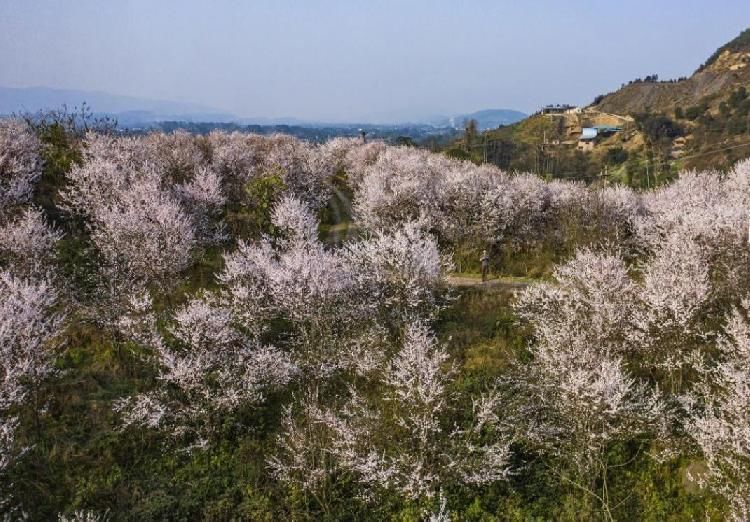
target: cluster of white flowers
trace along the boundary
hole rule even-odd
[[[62,194],[67,208],[87,218],[92,240],[103,257],[104,265],[103,270],[109,281],[117,281],[119,288],[167,283],[189,265],[195,240],[195,228],[188,212],[181,206],[178,198],[165,187],[164,172],[148,160],[148,152],[143,143],[130,138],[115,138],[91,134],[86,138],[85,162],[80,166],[75,166],[69,174],[69,185]]]
[[[54,341],[60,332],[63,316],[55,310],[59,295],[49,282],[42,280],[35,282],[20,279],[5,271],[0,271],[0,471],[11,462],[13,451],[13,433],[17,421],[12,410],[25,401],[30,391],[54,373]]]
[[[42,211],[29,203],[42,170],[41,145],[32,129],[25,123],[17,120],[0,119],[0,475],[4,472],[25,449],[18,447],[15,436],[18,424],[18,411],[43,382],[56,373],[54,359],[65,311],[55,284],[54,264],[57,244],[63,236],[47,219]],[[8,500],[0,492],[0,504]]]
[[[646,384],[633,378],[627,368],[628,357],[641,357],[641,348],[633,334],[633,320],[639,309],[639,286],[632,281],[624,264],[618,256],[583,250],[575,258],[555,271],[555,282],[535,285],[522,293],[516,305],[519,315],[533,325],[535,338],[532,348],[534,363],[523,368],[520,383],[523,390],[523,409],[530,427],[524,435],[558,458],[566,459],[579,470],[581,476],[594,476],[609,444],[620,437],[626,439],[665,426],[665,409],[657,390],[649,390]]]
[[[213,168],[224,177],[234,197],[241,197],[247,183],[255,179],[270,176],[278,176],[291,195],[298,197],[314,208],[318,208],[326,204],[330,195],[329,179],[334,172],[335,166],[330,160],[327,150],[285,135],[278,134],[267,137],[236,132],[229,134],[213,131],[208,137],[208,144],[211,150]]]
[[[739,163],[724,179],[713,173],[686,173],[672,185],[638,196],[619,190],[599,193],[622,219],[631,219],[632,239],[642,253],[639,263],[628,267],[619,251],[580,249],[573,259],[555,269],[552,281],[533,285],[520,294],[515,311],[533,327],[532,364],[521,365],[509,382],[518,387],[521,435],[552,457],[576,470],[580,488],[592,492],[590,481],[607,468],[606,453],[613,441],[680,432],[680,424],[703,451],[709,466],[708,482],[729,499],[739,519],[745,519],[749,512],[746,464],[750,450],[743,437],[750,432],[750,418],[742,410],[747,408],[747,299],[750,274],[747,269],[747,210],[750,162]],[[722,315],[727,306],[739,307],[725,320]],[[606,511],[610,499],[595,493]],[[673,408],[681,408],[681,414],[673,416]]]
[[[36,136],[26,123],[15,119],[0,119],[0,206],[4,210],[11,205],[28,201],[32,194],[35,182],[41,175],[42,162],[40,155],[40,143]]]
[[[395,493],[412,500],[432,499],[449,483],[482,484],[503,480],[508,474],[509,443],[497,436],[488,443],[481,438],[485,430],[498,427],[500,419],[496,415],[499,405],[496,397],[490,395],[480,398],[474,411],[472,426],[462,430],[444,423],[445,415],[453,409],[447,389],[453,375],[447,352],[437,342],[424,323],[412,322],[405,326],[401,347],[376,378],[381,387],[377,402],[362,395],[352,386],[345,401],[332,407],[324,407],[318,393],[311,393],[301,403],[298,414],[290,408],[285,411],[282,433],[279,442],[281,452],[268,462],[276,477],[307,490],[318,491],[327,486],[335,472],[346,472],[363,487],[361,495],[364,500],[375,500],[383,493]]]
[[[160,367],[159,390],[123,401],[118,407],[127,423],[170,429],[174,435],[192,435],[200,445],[210,438],[208,420],[217,413],[264,400],[263,390],[281,387],[300,374],[303,381],[315,383],[335,372],[348,371],[365,376],[385,367],[390,328],[397,327],[422,312],[433,312],[424,303],[435,299],[442,287],[445,267],[434,240],[410,223],[404,229],[359,240],[329,251],[318,239],[318,223],[306,203],[287,195],[273,208],[274,225],[281,235],[249,244],[241,242],[236,250],[226,254],[218,291],[193,300],[173,316],[169,340],[159,333],[147,298],[130,299],[130,313],[120,319],[120,329],[127,337],[152,348]],[[261,342],[280,319],[286,323],[285,333],[275,340],[276,349]]]
[[[735,520],[747,520],[750,515],[750,484],[747,479],[750,474],[750,364],[750,324],[748,320],[750,301],[744,300],[741,305],[729,315],[725,333],[718,344],[723,359],[713,368],[704,368],[704,379],[694,392],[684,398],[691,416],[686,430],[700,448],[708,464],[708,476],[692,477],[704,486],[708,484],[730,501]]]
[[[217,418],[241,406],[257,404],[263,401],[266,391],[286,385],[297,371],[286,355],[278,349],[261,345],[257,340],[244,335],[233,327],[231,313],[207,299],[195,299],[176,312],[170,331],[176,342],[167,343],[159,333],[147,298],[133,302],[132,313],[121,321],[123,329],[132,338],[153,348],[159,370],[160,387],[156,390],[119,401],[116,406],[126,425],[134,424],[167,430],[177,439],[188,444],[188,448],[205,446],[212,436]]]
[[[633,233],[639,216],[646,213],[639,194],[626,187],[591,188],[576,182],[546,182],[535,176],[527,174],[508,175],[495,167],[454,160],[422,150],[404,147],[386,147],[367,161],[354,166],[348,177],[354,189],[354,212],[360,224],[369,229],[387,228],[409,220],[422,219],[427,229],[434,231],[444,241],[454,244],[468,243],[503,246],[512,251],[526,249],[545,241],[571,241],[570,235],[593,232],[625,243]]]
[[[0,226],[0,255],[7,260],[10,269],[17,275],[29,277],[39,277],[48,275],[55,258],[55,251],[57,244],[62,237],[62,233],[49,224],[42,211],[33,207],[27,207],[19,215]]]

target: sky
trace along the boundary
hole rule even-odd
[[[584,104],[636,77],[657,73],[663,79],[691,74],[714,50],[750,25],[750,0],[635,0],[620,1],[462,0],[0,0],[0,85],[8,87],[40,86],[101,91],[117,94],[203,104],[244,117],[290,117],[322,121],[414,121],[436,115],[460,114],[488,108],[509,108],[531,113],[546,103]]]

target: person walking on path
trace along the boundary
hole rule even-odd
[[[483,250],[482,255],[480,259],[481,267],[482,282],[486,281],[489,270],[489,257],[486,250]]]

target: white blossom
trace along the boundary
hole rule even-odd
[[[32,194],[35,183],[41,175],[42,161],[39,154],[42,146],[33,131],[27,124],[20,120],[0,118],[0,208],[4,209],[6,206],[28,201]]]
[[[743,300],[742,305],[729,316],[725,334],[718,344],[722,358],[714,368],[702,367],[702,382],[693,393],[684,398],[690,414],[686,429],[701,450],[708,466],[708,485],[728,500],[732,509],[732,515],[735,520],[746,520],[750,515],[750,487],[747,480],[750,469],[750,379],[750,325],[747,319],[750,308],[750,301]]]
[[[0,472],[12,459],[12,441],[17,419],[10,411],[26,400],[29,393],[42,382],[55,373],[54,358],[55,340],[60,332],[63,316],[54,310],[59,295],[49,282],[42,280],[34,282],[17,278],[4,270],[0,274]]]
[[[29,206],[17,218],[13,219],[0,228],[0,255],[7,256],[10,269],[19,275],[40,276],[49,271],[55,256],[55,248],[63,234],[49,224],[41,210]]]

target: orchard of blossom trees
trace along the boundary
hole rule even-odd
[[[429,520],[750,518],[750,160],[726,172],[683,172],[674,183],[646,192],[544,179],[457,160],[419,149],[343,138],[316,145],[281,135],[266,137],[242,133],[118,135],[107,129],[87,131],[58,122],[0,120],[0,507],[8,519],[378,519]],[[450,273],[476,271],[482,250],[489,251],[494,272],[526,277],[528,284],[514,295],[488,287],[452,288]],[[56,124],[66,141],[49,139]]]

